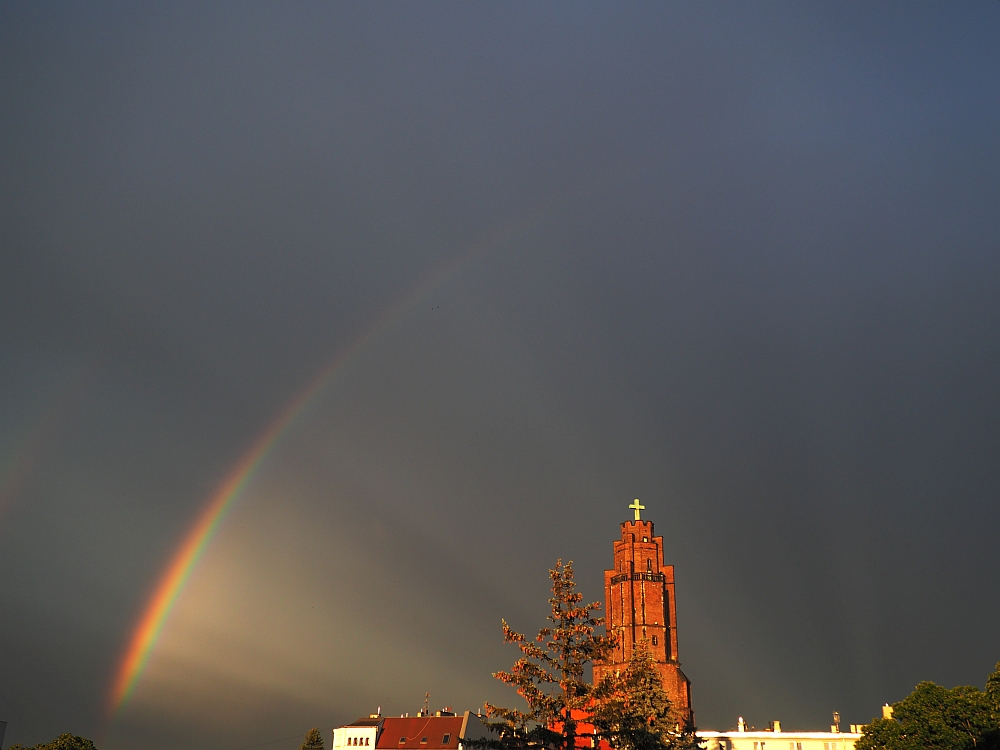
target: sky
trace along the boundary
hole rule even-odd
[[[572,558],[581,593],[597,601],[628,504],[640,497],[676,571],[680,654],[700,728],[731,729],[741,714],[752,725],[824,730],[837,710],[846,724],[866,722],[921,681],[982,685],[1000,656],[997,544],[1000,510],[1000,12],[998,3],[600,3],[2,3],[0,13],[0,719],[9,722],[5,743],[40,744],[65,731],[94,738],[101,750],[294,750],[309,727],[331,728],[381,708],[388,715],[446,706],[516,705],[516,695],[490,676],[518,655],[502,643],[501,619],[530,632],[545,619],[549,567]],[[122,694],[124,666],[171,570],[181,575]]]

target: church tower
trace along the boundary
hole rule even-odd
[[[653,536],[653,522],[641,520],[639,512],[645,508],[636,500],[630,507],[634,512],[634,520],[621,523],[622,540],[614,542],[614,569],[605,571],[605,612],[607,631],[617,636],[618,645],[609,663],[594,666],[595,685],[604,673],[625,669],[636,643],[645,639],[660,672],[664,688],[681,719],[693,721],[690,682],[681,670],[678,654],[677,629],[673,565],[664,565],[662,537]]]

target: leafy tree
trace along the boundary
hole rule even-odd
[[[19,744],[11,746],[6,750],[96,750],[92,741],[83,737],[72,735],[67,733],[61,735],[51,742],[46,744],[39,744],[33,748],[27,748]]]
[[[300,747],[300,750],[324,750],[324,741],[321,733],[318,728],[311,728],[306,734],[303,742]]]
[[[589,720],[593,688],[585,679],[585,669],[588,663],[605,659],[611,654],[615,642],[613,636],[597,635],[595,631],[604,621],[593,613],[601,607],[600,602],[582,605],[583,597],[576,590],[571,560],[565,564],[559,559],[550,573],[552,583],[551,611],[548,617],[551,625],[541,629],[534,640],[530,640],[503,621],[504,641],[517,644],[523,655],[510,670],[495,673],[494,677],[515,688],[528,705],[528,711],[504,708],[486,703],[487,725],[499,738],[463,741],[467,748],[544,748],[576,750],[580,722]]]
[[[662,684],[662,679],[647,642],[642,639],[634,648],[628,665],[623,673],[607,674],[595,688],[595,704],[593,720],[598,736],[617,750],[693,750],[699,746],[694,731],[694,727],[682,721],[672,709],[671,702]]]
[[[987,681],[985,693],[972,686],[959,686],[949,690],[931,682],[921,682],[908,697],[893,705],[892,718],[877,719],[865,726],[862,736],[855,745],[856,750],[1000,750],[1000,662]]]

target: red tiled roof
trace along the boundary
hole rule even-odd
[[[463,716],[399,717],[401,718],[386,717],[376,748],[383,748],[387,750],[457,750],[463,722]],[[444,742],[444,736],[448,734],[448,741]]]

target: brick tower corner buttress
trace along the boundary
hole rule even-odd
[[[607,632],[617,635],[618,645],[610,661],[593,667],[595,684],[606,673],[626,668],[636,643],[645,638],[661,675],[663,686],[681,720],[694,720],[691,699],[691,684],[680,668],[678,655],[676,611],[674,583],[674,567],[663,563],[663,539],[653,535],[653,522],[638,519],[621,523],[622,539],[614,543],[614,569],[605,571],[605,612]]]

